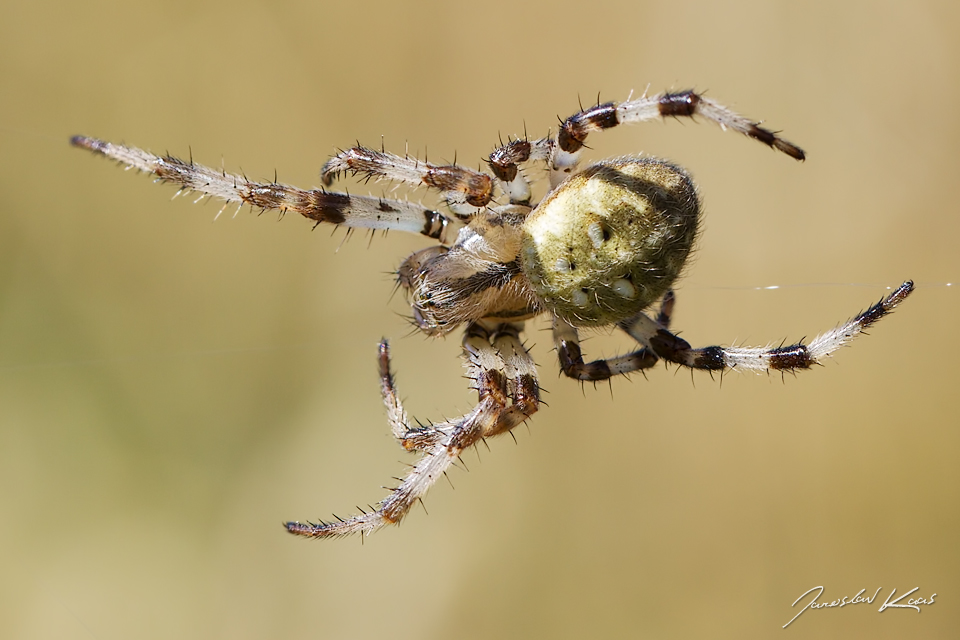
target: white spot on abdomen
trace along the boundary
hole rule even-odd
[[[604,236],[602,227],[598,222],[590,223],[587,228],[587,233],[595,249],[600,249],[604,241]]]
[[[629,280],[621,278],[614,281],[611,286],[616,293],[623,298],[632,299],[636,296],[636,289],[632,283]]]

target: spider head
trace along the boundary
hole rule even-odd
[[[612,324],[632,317],[655,302],[669,289],[680,273],[696,237],[699,217],[699,201],[693,181],[683,169],[661,160],[650,158],[623,157],[595,164],[568,179],[544,199],[524,222],[520,257],[524,273],[544,306],[574,326],[598,326]]]

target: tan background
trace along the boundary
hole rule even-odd
[[[0,34],[0,638],[622,638],[953,638],[960,628],[958,341],[958,250],[957,176],[960,172],[960,13],[955,2],[521,3],[373,3],[7,3]],[[281,521],[353,514],[355,504],[375,503],[408,458],[391,442],[378,396],[374,359],[377,339],[392,338],[402,394],[417,417],[436,418],[469,408],[455,338],[435,342],[411,335],[387,274],[424,239],[399,235],[348,241],[296,218],[241,214],[211,224],[216,205],[197,205],[66,144],[78,132],[193,157],[199,161],[310,187],[331,150],[362,140],[476,165],[503,133],[541,135],[584,102],[650,89],[696,87],[779,130],[810,153],[803,165],[706,123],[652,123],[593,136],[594,158],[643,151],[672,158],[690,168],[705,195],[706,217],[700,249],[679,292],[676,326],[693,343],[774,342],[814,335],[857,312],[909,276],[919,283],[913,300],[825,367],[796,377],[729,375],[722,380],[663,369],[594,390],[559,377],[543,321],[529,326],[550,403],[528,427],[464,459],[471,472],[455,471],[405,523],[367,540],[306,542],[284,534]],[[806,613],[784,632],[799,594],[824,584],[824,601],[878,588],[938,595],[932,608],[876,613],[879,603]],[[609,355],[630,348],[625,338],[602,336],[586,342],[589,355]]]

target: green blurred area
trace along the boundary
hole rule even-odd
[[[955,3],[557,3],[43,3],[7,5],[0,28],[0,637],[7,638],[512,638],[657,637],[950,638],[960,624],[960,500],[957,341],[958,216],[954,190],[960,167],[960,11]],[[463,458],[470,471],[456,470],[403,525],[366,539],[308,542],[284,534],[280,522],[353,514],[355,504],[375,503],[411,459],[392,442],[379,398],[374,353],[381,335],[391,339],[400,388],[413,415],[428,420],[469,409],[456,336],[440,341],[412,335],[388,274],[426,239],[404,236],[349,239],[296,218],[229,210],[212,225],[219,204],[199,205],[68,145],[69,136],[80,133],[193,158],[206,164],[309,187],[332,150],[360,142],[476,166],[503,135],[542,135],[583,104],[641,93],[695,87],[784,134],[810,153],[803,165],[705,122],[652,123],[591,136],[592,158],[646,151],[688,166],[702,190],[706,213],[700,245],[679,292],[675,325],[692,344],[772,344],[817,334],[874,302],[907,277],[918,291],[900,310],[822,368],[799,376],[705,375],[661,369],[593,389],[559,377],[545,321],[528,323],[548,402],[527,428]],[[806,612],[784,632],[796,597],[824,584],[823,601],[877,589],[939,596],[922,614],[870,605]],[[589,358],[627,351],[627,338],[602,334],[583,343]],[[390,186],[346,184],[351,192],[387,193]]]

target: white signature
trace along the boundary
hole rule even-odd
[[[863,597],[865,589],[861,589],[852,599],[846,596],[829,602],[818,602],[818,598],[823,594],[824,586],[816,586],[801,594],[791,606],[796,606],[804,597],[813,592],[818,592],[813,597],[783,628],[788,626],[807,609],[816,609],[840,607],[864,603],[872,604],[882,589],[880,586],[871,597]],[[892,600],[897,592],[895,587],[877,611],[881,612],[889,608],[911,608],[920,613],[920,605],[933,605],[937,594],[935,592],[927,598],[922,597],[910,598],[903,604],[899,604],[902,600],[920,589],[916,587],[897,598]]]

